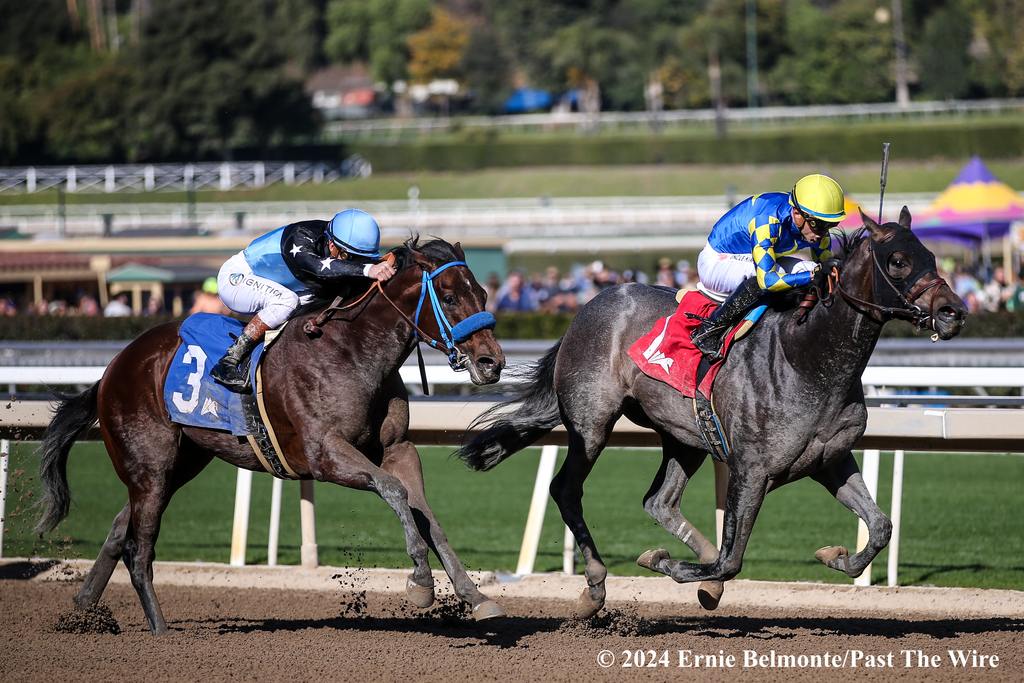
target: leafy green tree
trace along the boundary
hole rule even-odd
[[[889,25],[878,22],[875,16],[875,6],[855,0],[841,0],[827,9],[821,9],[807,0],[793,0],[788,7],[785,21],[786,51],[769,77],[770,85],[779,98],[790,104],[844,103],[888,100],[893,94],[892,67],[893,47]]]
[[[429,0],[329,0],[326,13],[327,33],[324,49],[327,58],[340,62],[363,61],[367,63],[374,78],[388,84],[408,78],[407,65],[410,57],[407,39],[409,35],[427,25],[431,15],[431,4]]]
[[[130,71],[123,65],[111,63],[96,70],[65,80],[57,87],[47,93],[40,106],[39,115],[44,122],[47,145],[53,155],[59,158],[81,162],[123,159],[127,142],[125,131],[130,127],[130,114],[124,104],[129,98],[133,82]]]
[[[926,96],[938,99],[957,98],[967,93],[969,88],[969,58],[968,51],[972,36],[971,18],[958,3],[951,3],[934,11],[925,22],[918,56],[921,87]]]
[[[233,147],[254,144],[265,147],[315,132],[311,106],[299,80],[286,71],[287,58],[271,29],[269,5],[247,0],[224,0],[214,3],[197,0],[167,0],[155,5],[145,24],[138,49],[129,58],[137,65],[133,119],[138,124],[132,132],[132,152],[135,157],[214,155],[227,155]]]
[[[512,90],[511,81],[512,72],[509,55],[502,39],[489,23],[480,23],[471,30],[462,61],[461,68],[472,96],[473,107],[476,111],[489,114],[501,113],[503,104]]]

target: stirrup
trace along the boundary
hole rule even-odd
[[[218,383],[235,393],[248,393],[250,386],[248,374],[248,363],[244,368],[241,363],[234,365],[227,365],[225,368],[220,362],[214,366],[209,375]]]

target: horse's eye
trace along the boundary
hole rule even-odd
[[[449,306],[452,306],[456,304],[457,300],[455,296],[451,294],[446,294],[443,298],[443,303]]]

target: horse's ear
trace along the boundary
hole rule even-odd
[[[461,246],[461,242],[456,242],[453,246],[454,251],[459,258],[459,260],[465,260],[465,254],[463,249]]]
[[[911,214],[907,206],[905,204],[901,210],[898,221],[899,225],[909,230],[911,226]]]
[[[863,212],[863,210],[859,210],[860,212],[864,227],[870,232],[871,238],[877,241],[881,240],[885,235],[884,229],[873,219]]]

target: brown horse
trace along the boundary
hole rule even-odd
[[[459,597],[472,606],[476,620],[504,615],[502,609],[478,590],[450,545],[426,501],[419,454],[408,438],[408,394],[398,371],[421,338],[445,341],[453,367],[467,368],[476,385],[497,382],[504,364],[503,352],[488,326],[461,334],[447,322],[482,318],[486,294],[465,264],[462,248],[437,239],[420,245],[414,237],[392,252],[398,274],[357,306],[322,324],[322,336],[312,337],[303,326],[325,308],[323,302],[301,311],[267,352],[262,367],[265,402],[285,458],[300,477],[375,492],[395,511],[403,526],[414,569],[406,585],[407,597],[418,607],[427,607],[435,600],[427,548],[439,557]],[[143,333],[114,358],[97,384],[60,404],[43,439],[41,468],[44,512],[36,530],[50,532],[68,513],[70,498],[65,468],[72,443],[96,421],[117,474],[128,488],[129,501],[116,518],[99,555],[74,601],[85,609],[97,604],[120,557],[124,561],[154,635],[168,630],[152,584],[152,565],[161,518],[172,495],[216,457],[243,469],[264,470],[245,438],[218,431],[170,423],[163,399],[163,383],[179,343],[177,325],[170,322]],[[419,315],[426,288],[433,315]]]

